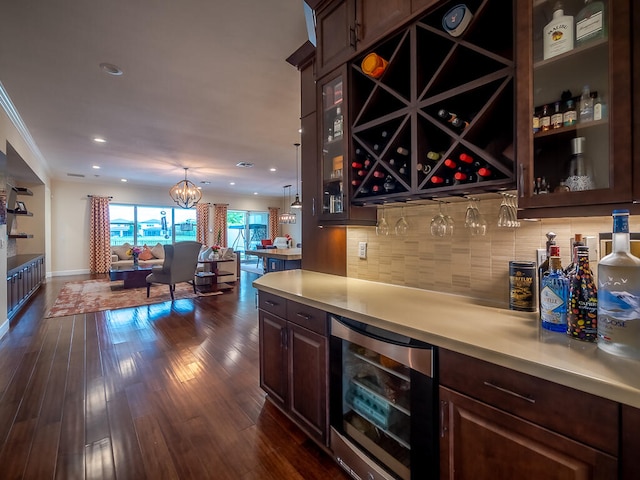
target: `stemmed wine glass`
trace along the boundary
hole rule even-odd
[[[385,236],[389,235],[389,226],[385,219],[384,213],[384,209],[385,208],[381,209],[381,217],[376,226],[376,234],[381,236]]]
[[[400,219],[396,222],[395,227],[395,231],[396,235],[401,236],[406,236],[409,228],[409,225],[405,218],[404,213],[404,207],[402,207],[401,211],[401,215]]]
[[[439,202],[439,212],[432,218],[430,226],[430,231],[433,236],[443,237],[447,234],[449,230],[453,230],[448,228],[447,223],[447,219],[443,212],[442,206],[443,202]]]

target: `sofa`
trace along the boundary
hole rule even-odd
[[[111,265],[114,269],[133,266],[133,257],[127,253],[131,249],[132,245],[128,243],[124,243],[123,245],[111,247]],[[144,252],[139,255],[139,262],[144,265],[162,265],[164,261],[164,247],[159,242],[154,246],[149,248],[146,244],[142,247]]]

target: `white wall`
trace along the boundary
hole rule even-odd
[[[89,269],[89,199],[86,195],[111,196],[113,203],[134,204],[157,206],[171,206],[168,188],[157,188],[135,186],[126,184],[109,185],[105,184],[87,184],[70,181],[57,181],[52,182],[51,195],[51,222],[52,246],[50,254],[51,264],[49,271],[53,276],[87,273]],[[228,204],[228,209],[237,210],[266,211],[270,206],[281,207],[282,200],[276,197],[218,195],[209,195],[205,191],[201,202]],[[297,242],[301,237],[301,219],[294,225],[284,225],[283,233],[289,233]]]

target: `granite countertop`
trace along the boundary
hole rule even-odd
[[[361,321],[405,335],[454,351],[635,407],[640,409],[640,361],[611,355],[601,350],[594,344],[572,339],[564,334],[546,331],[540,327],[537,313],[518,312],[485,304],[478,300],[467,297],[301,270],[290,270],[266,274],[252,283],[258,290],[267,292],[339,315]]]

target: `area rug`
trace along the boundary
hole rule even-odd
[[[171,300],[168,285],[152,285],[148,299],[146,295],[146,287],[130,289],[124,289],[121,281],[112,282],[108,280],[87,280],[66,283],[61,290],[46,318],[64,316],[115,309],[127,308],[164,302]],[[222,294],[222,291],[194,294],[192,285],[186,283],[176,284],[176,289],[174,295],[176,300],[181,299]]]

